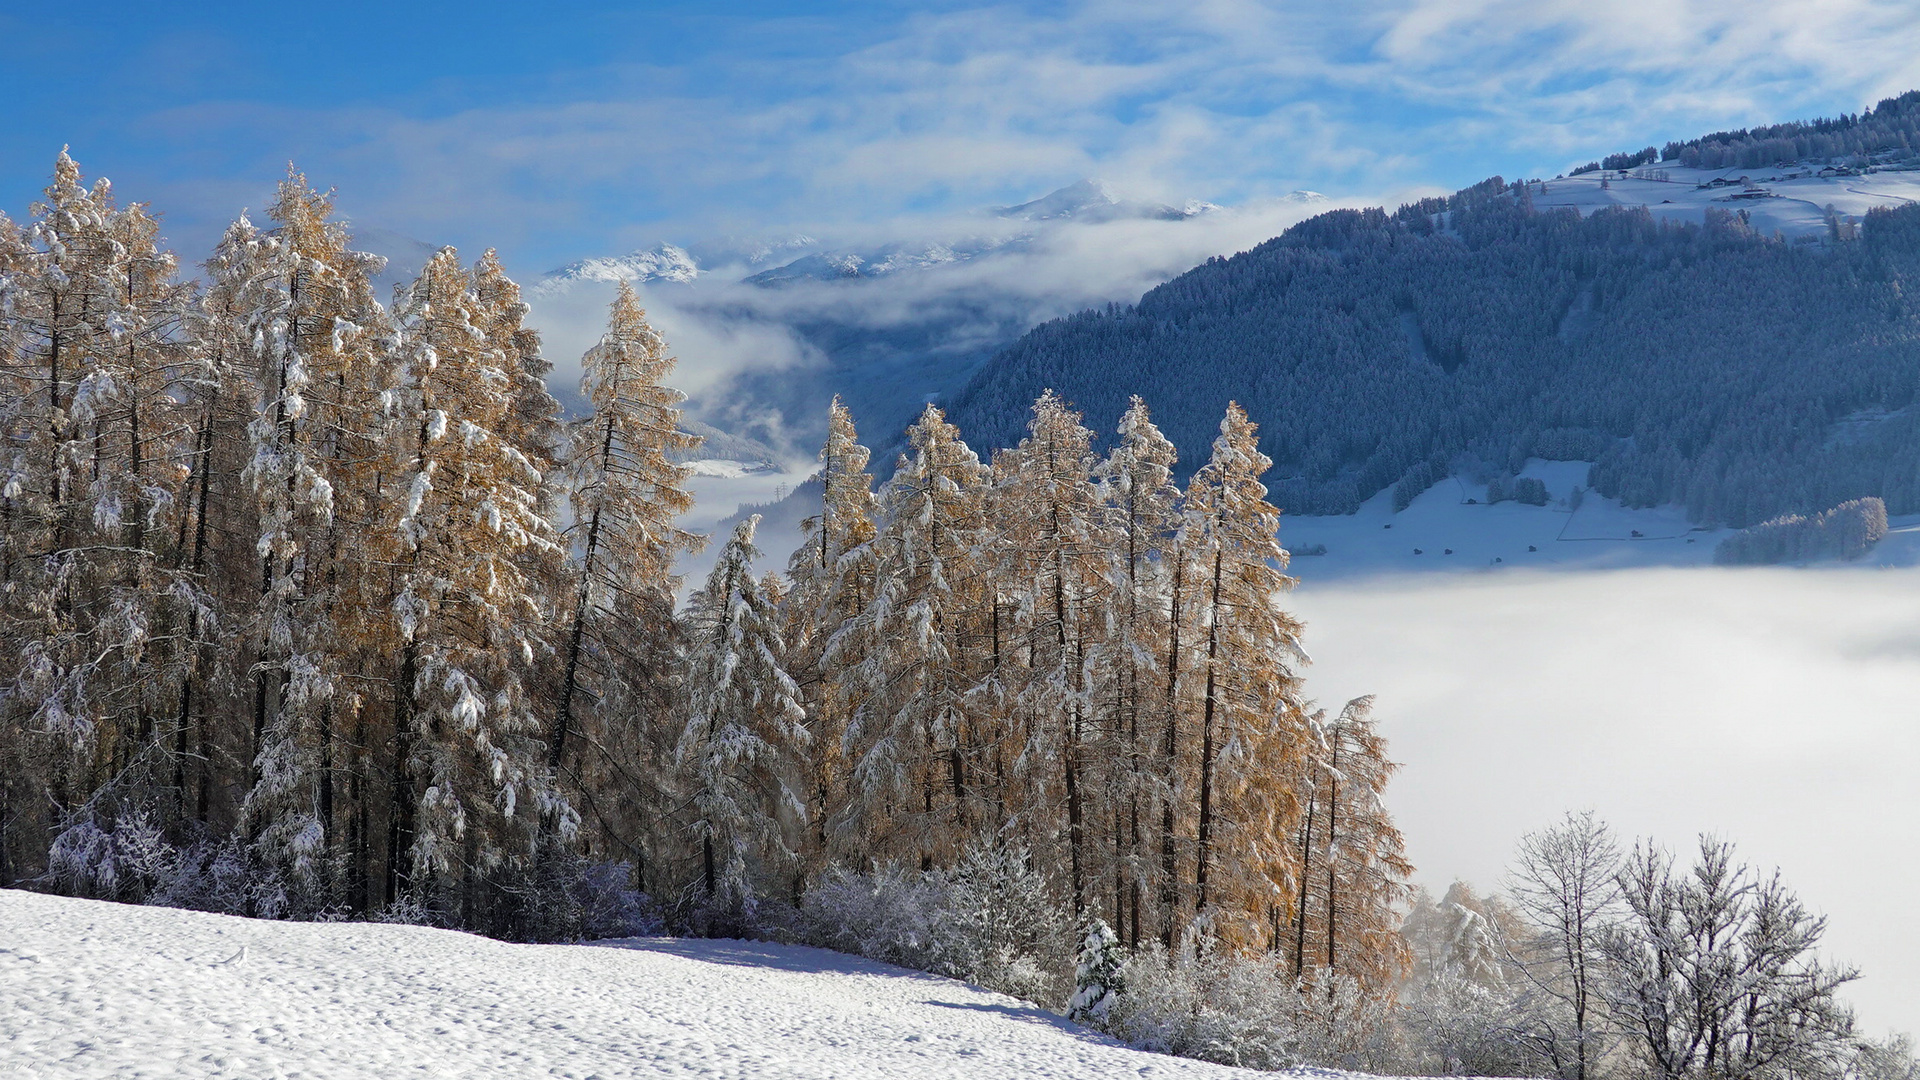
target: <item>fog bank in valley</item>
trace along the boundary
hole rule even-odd
[[[1828,954],[1860,965],[1866,976],[1848,992],[1868,1029],[1908,1028],[1920,1011],[1920,934],[1909,912],[1920,885],[1913,852],[1920,847],[1920,727],[1915,726],[1915,687],[1920,685],[1920,570],[1749,570],[1645,569],[1607,572],[1395,577],[1317,586],[1307,576],[1291,601],[1308,622],[1309,690],[1327,706],[1371,691],[1395,758],[1405,764],[1389,795],[1422,883],[1439,892],[1455,877],[1494,888],[1521,833],[1548,825],[1566,809],[1593,808],[1628,838],[1647,835],[1684,854],[1702,830],[1734,840],[1748,861],[1780,868],[1808,903],[1829,916]]]

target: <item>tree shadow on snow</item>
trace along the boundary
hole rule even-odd
[[[857,956],[816,947],[730,939],[662,938],[623,938],[582,943],[597,946],[661,953],[704,962],[799,973],[861,974],[945,981],[942,977]]]
[[[1032,1004],[1004,1004],[972,1003],[928,1000],[921,1003],[931,1006],[950,1009],[999,1014],[1012,1019],[1038,1023],[1071,1035],[1107,1039],[1098,1033],[1073,1022],[1058,1014]]]

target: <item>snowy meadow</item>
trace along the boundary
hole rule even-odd
[[[1371,690],[1401,771],[1387,795],[1422,883],[1438,894],[1456,876],[1489,891],[1500,882],[1518,835],[1548,825],[1565,810],[1592,808],[1625,836],[1647,836],[1684,851],[1699,831],[1730,839],[1756,865],[1779,865],[1807,903],[1830,918],[1826,953],[1861,965],[1864,977],[1844,990],[1870,1031],[1909,1027],[1920,1012],[1920,938],[1905,910],[1920,877],[1907,853],[1920,846],[1920,792],[1911,770],[1920,753],[1912,689],[1920,679],[1920,569],[1667,569],[1449,575],[1402,574],[1315,584],[1311,559],[1300,559],[1294,605],[1306,622],[1314,682],[1328,698]]]

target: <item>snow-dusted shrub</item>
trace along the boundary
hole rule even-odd
[[[1400,1002],[1402,1024],[1409,1044],[1410,1064],[1422,1071],[1445,1075],[1498,1076],[1538,1076],[1543,1065],[1523,1046],[1523,1040],[1535,1027],[1515,996],[1449,973],[1420,981],[1403,992]]]
[[[314,918],[328,910],[321,896],[311,885],[291,881],[283,873],[249,858],[243,840],[236,836],[217,837],[201,836],[180,847],[169,841],[152,814],[141,808],[123,809],[107,827],[91,816],[72,819],[55,837],[50,849],[47,883],[58,891],[77,896],[268,918]]]
[[[1357,981],[1343,975],[1312,972],[1296,980],[1289,965],[1276,954],[1244,955],[1197,951],[1191,938],[1171,955],[1155,943],[1133,954],[1122,973],[1124,988],[1110,1004],[1104,1029],[1137,1048],[1249,1068],[1274,1070],[1303,1065],[1384,1073],[1399,1072],[1407,1056],[1392,999],[1364,993]]]
[[[170,875],[177,854],[152,816],[142,809],[124,810],[105,828],[91,815],[72,819],[55,836],[49,850],[48,877],[57,889],[75,896],[143,903]]]
[[[254,902],[258,893],[264,891],[270,894],[269,907],[279,907],[272,901],[285,897],[285,890],[270,879],[263,881],[261,872],[249,864],[243,840],[237,836],[202,837],[177,850],[168,879],[148,899],[149,904],[241,915],[259,906]]]
[[[633,886],[633,870],[629,863],[590,860],[564,848],[553,847],[528,864],[511,865],[494,875],[500,901],[491,913],[494,935],[516,941],[570,941],[635,936],[661,932],[663,926],[649,896]]]
[[[787,940],[791,935],[786,925],[791,921],[783,904],[768,902],[756,893],[733,882],[723,882],[710,893],[699,879],[687,883],[676,901],[670,905],[668,923],[679,931],[693,937]]]
[[[392,901],[368,914],[368,922],[423,926],[437,926],[442,924],[437,912],[418,892],[406,891]]]
[[[1350,976],[1319,971],[1311,974],[1300,990],[1299,1047],[1302,1059],[1317,1065],[1379,1074],[1404,1073],[1407,1050],[1396,1002],[1389,996],[1366,993],[1359,982]]]
[[[1301,996],[1289,974],[1275,959],[1211,953],[1196,957],[1190,944],[1170,954],[1156,944],[1136,952],[1124,971],[1125,990],[1108,1010],[1107,1031],[1136,1048],[1244,1067],[1275,1070],[1303,1063]]]
[[[807,891],[802,906],[812,944],[911,968],[949,973],[958,944],[953,929],[944,923],[949,887],[942,876],[909,871],[892,864],[883,864],[866,873],[843,869],[831,870]]]
[[[1064,1005],[1072,967],[1070,931],[1046,875],[1035,867],[1023,847],[982,843],[967,850],[952,871],[915,872],[888,863],[865,873],[836,868],[807,890],[800,910],[801,938],[817,945],[957,978],[1052,1007]]]
[[[54,887],[71,895],[118,900],[123,887],[123,878],[112,831],[101,828],[92,818],[84,818],[70,823],[55,836],[49,850],[47,877]]]
[[[951,974],[986,987],[1052,1007],[1061,1006],[1069,991],[1074,959],[1071,924],[1048,876],[1036,866],[1025,846],[989,842],[970,844],[953,870],[945,875],[946,891],[943,904]]]

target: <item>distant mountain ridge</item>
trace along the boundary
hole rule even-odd
[[[1158,203],[1122,199],[1114,195],[1101,180],[1085,179],[1026,203],[993,209],[992,213],[998,217],[1035,222],[1070,219],[1082,221],[1143,220],[1182,220],[1218,209],[1214,204],[1193,200],[1178,208]]]
[[[586,258],[548,272],[533,288],[537,295],[559,295],[581,282],[688,282],[701,275],[733,267],[751,270],[742,279],[751,284],[777,287],[804,281],[830,282],[879,277],[965,262],[990,254],[1025,249],[1036,240],[1033,229],[982,227],[972,235],[911,239],[857,247],[832,247],[804,233],[759,242],[732,238],[684,246],[664,242],[623,255]],[[1084,179],[1019,205],[987,208],[977,215],[983,226],[990,222],[1024,223],[1045,229],[1074,224],[1101,224],[1125,220],[1182,221],[1220,210],[1215,204],[1190,199],[1180,207],[1120,197],[1100,180]],[[1311,192],[1297,192],[1290,196],[1309,201],[1323,197]]]
[[[758,341],[785,336],[807,357],[804,363],[756,366],[749,361],[690,403],[701,420],[809,457],[829,399],[838,392],[879,446],[888,445],[928,400],[954,393],[987,358],[1042,319],[1092,300],[1122,299],[1209,254],[1227,210],[1195,199],[1177,206],[1122,196],[1103,183],[1085,179],[1018,205],[986,207],[923,227],[902,227],[901,238],[843,245],[800,231],[690,243],[662,243],[627,254],[580,260],[557,269],[529,288],[529,296],[546,318],[599,319],[604,309],[596,299],[616,280],[657,287],[648,304],[684,326],[694,322],[714,332],[709,340],[731,340],[744,328]],[[1125,252],[1092,279],[1082,271],[1107,242],[1121,244]],[[1297,191],[1276,201],[1290,220],[1325,196]],[[689,367],[703,362],[697,349],[680,357]],[[1156,265],[1167,248],[1183,253]]]

